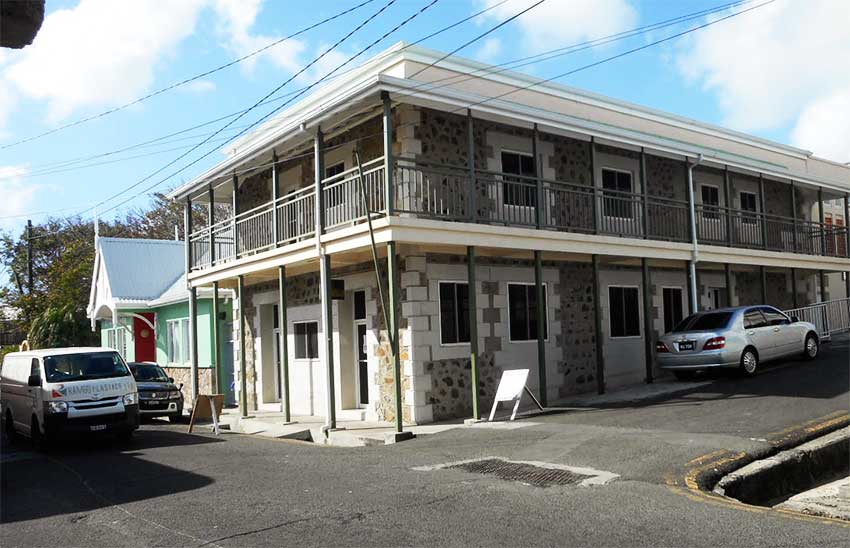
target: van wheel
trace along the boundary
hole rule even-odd
[[[740,361],[739,372],[746,377],[751,377],[755,376],[758,366],[758,357],[753,348],[746,348],[742,354]]]
[[[806,360],[814,360],[817,356],[819,352],[819,342],[817,337],[814,333],[810,333],[806,336],[803,355]]]
[[[8,409],[5,415],[4,426],[5,433],[7,437],[10,441],[14,441],[17,437],[17,434],[14,428],[14,423],[11,412]]]
[[[673,371],[675,378],[679,381],[689,381],[694,379],[696,375],[695,371],[685,370],[680,371]]]
[[[38,451],[43,451],[47,449],[47,441],[41,431],[39,425],[38,420],[34,415],[31,420],[31,424],[30,435],[32,443],[34,447]]]

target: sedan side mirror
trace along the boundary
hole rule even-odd
[[[792,323],[796,323],[800,321],[798,317],[796,316],[791,316],[790,319]]]
[[[168,380],[170,383],[174,383],[174,378],[172,377],[168,377]]]
[[[28,386],[31,387],[39,387],[43,384],[42,383],[40,375],[30,375],[28,378]]]

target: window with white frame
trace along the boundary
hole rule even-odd
[[[308,322],[297,322],[293,324],[295,351],[295,359],[318,359],[319,355],[318,348],[318,322],[312,321]]]
[[[536,286],[534,284],[508,283],[509,337],[512,342],[530,341],[538,339],[537,298]],[[544,284],[543,300],[542,304],[545,316],[543,328],[543,338],[548,339],[548,316],[546,308],[546,285]]]
[[[190,360],[189,349],[189,318],[179,318],[181,319],[169,320],[166,323],[166,356],[169,364],[182,365],[188,364]]]
[[[633,337],[640,336],[640,317],[639,294],[637,287],[623,286],[609,286],[609,314],[610,336],[614,338]]]
[[[440,330],[441,344],[457,344],[470,342],[469,301],[469,287],[467,283],[457,282],[439,282],[440,314]]]
[[[121,357],[126,359],[127,355],[128,340],[128,334],[126,329],[122,326],[118,326],[106,330],[107,346],[118,352]]]
[[[537,206],[536,183],[527,178],[535,177],[536,173],[533,155],[515,152],[501,151],[502,173],[519,176],[514,178],[505,176],[503,186],[503,204],[508,205],[533,207]]]
[[[633,191],[632,172],[603,168],[602,172],[603,203],[602,207],[603,215],[610,217],[614,217],[626,219],[634,219],[634,210],[631,196],[629,196]]]

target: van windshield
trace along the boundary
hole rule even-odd
[[[50,356],[44,358],[45,374],[46,381],[52,383],[109,378],[129,376],[130,372],[117,352],[93,352]]]

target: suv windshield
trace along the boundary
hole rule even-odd
[[[696,314],[689,316],[677,325],[672,332],[699,331],[704,331],[721,329],[727,326],[732,316],[732,312],[710,312],[712,313]]]
[[[130,365],[131,372],[137,381],[148,382],[168,382],[169,380],[165,372],[157,364],[138,363]]]
[[[98,352],[69,354],[44,357],[46,381],[50,383],[120,377],[131,375],[118,352],[106,352]]]

